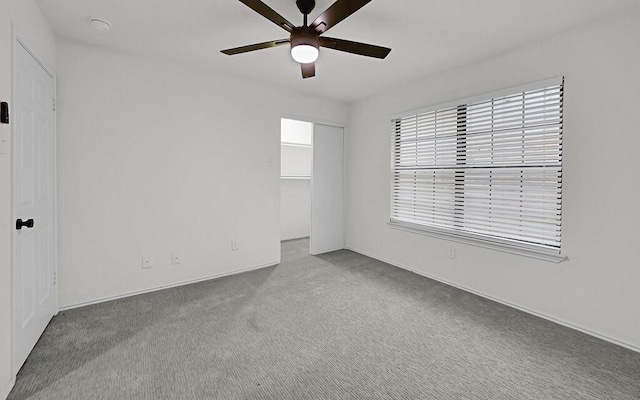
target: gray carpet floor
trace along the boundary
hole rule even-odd
[[[61,312],[52,321],[20,372],[9,399],[436,399],[640,399],[640,355],[620,347],[349,251],[340,251],[317,257],[308,256],[308,240],[284,241],[281,265],[233,276]]]

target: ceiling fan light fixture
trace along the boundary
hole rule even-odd
[[[306,27],[302,28],[295,28],[290,37],[291,47],[291,57],[297,62],[303,64],[307,64],[315,62],[319,55],[319,41],[317,33]]]
[[[331,6],[310,23],[307,18],[316,5],[316,0],[296,0],[296,4],[303,15],[303,22],[302,26],[296,26],[276,12],[261,0],[239,0],[244,4],[289,33],[289,39],[274,40],[220,51],[227,55],[233,55],[271,48],[289,43],[292,58],[301,65],[302,79],[310,78],[315,76],[315,62],[318,58],[320,46],[339,51],[358,55],[384,59],[392,49],[369,44],[321,36],[334,26],[353,14],[372,0],[335,0]]]
[[[319,55],[319,49],[313,45],[305,44],[300,44],[291,48],[291,55],[294,60],[299,63],[304,64],[312,63],[316,61]]]

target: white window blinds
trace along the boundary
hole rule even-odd
[[[444,232],[518,247],[559,254],[561,242],[562,136],[563,124],[563,79],[555,79],[468,100],[464,100],[399,117],[393,119],[391,222],[421,229]]]

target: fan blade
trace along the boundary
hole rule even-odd
[[[391,49],[379,46],[346,40],[327,37],[320,37],[320,46],[354,54],[383,59],[390,53]]]
[[[302,73],[302,77],[304,78],[308,78],[316,76],[315,75],[315,63],[309,63],[307,64],[301,64]]]
[[[244,4],[258,13],[276,24],[289,32],[291,32],[295,27],[293,24],[283,17],[260,0],[239,0]]]
[[[372,0],[338,0],[330,6],[326,11],[316,18],[310,26],[320,34],[325,32],[358,10],[371,1]]]
[[[266,42],[250,45],[229,49],[223,50],[221,52],[227,55],[234,55],[253,51],[258,50],[280,46],[280,45],[287,44],[290,42],[287,38],[282,40],[279,40]]]

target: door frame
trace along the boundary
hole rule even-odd
[[[282,118],[308,122],[314,124],[314,130],[312,134],[312,144],[313,142],[313,136],[315,133],[315,125],[319,124],[343,129],[343,189],[343,211],[344,219],[343,224],[344,240],[345,250],[347,247],[348,236],[347,223],[348,218],[347,213],[347,171],[346,167],[347,133],[346,123],[340,122],[293,114],[283,113],[280,117],[280,121]],[[281,258],[281,250],[279,246],[279,261]],[[278,140],[280,141],[280,132],[279,130]],[[313,203],[313,196],[311,196],[311,200]],[[281,190],[278,191],[281,197]],[[313,180],[313,170],[311,179]],[[279,122],[278,126],[281,126]]]
[[[52,122],[52,157],[53,179],[52,186],[53,208],[52,222],[53,226],[53,258],[54,283],[53,287],[54,315],[59,311],[58,259],[58,251],[57,176],[57,114],[54,107]],[[54,70],[39,54],[20,33],[11,21],[11,94],[10,104],[14,105],[16,97],[16,58],[17,46],[22,46],[29,54],[43,69],[51,77],[53,89],[53,107],[57,97],[57,82]],[[16,300],[16,290],[14,286],[16,273],[14,248],[15,242],[15,230],[10,222],[10,250],[11,266],[10,270],[11,304],[10,316],[11,320],[11,369],[15,379],[19,369],[16,365],[16,334],[17,328],[15,324]],[[15,221],[16,215],[14,200],[14,162],[15,158],[14,143],[15,130],[13,122],[9,125],[10,137],[10,204],[10,221]]]

